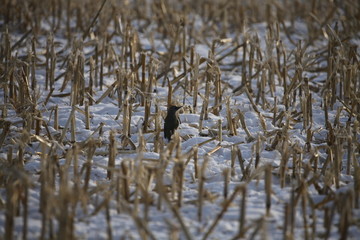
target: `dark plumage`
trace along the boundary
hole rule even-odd
[[[169,141],[171,140],[171,136],[173,135],[175,131],[178,127],[180,123],[180,119],[178,117],[176,113],[181,107],[174,106],[170,106],[168,109],[164,124],[164,137]]]

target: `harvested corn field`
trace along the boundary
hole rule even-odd
[[[2,0],[0,12],[0,239],[283,239],[356,239],[360,234],[360,62],[360,2],[351,0],[338,1],[234,0],[101,0],[50,0]]]

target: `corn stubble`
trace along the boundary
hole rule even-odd
[[[106,217],[106,234],[112,240],[111,209],[129,215],[133,220],[142,239],[157,239],[149,226],[151,208],[168,209],[176,217],[167,223],[170,239],[177,239],[180,231],[185,239],[194,239],[194,234],[209,240],[226,212],[235,205],[239,211],[238,230],[232,239],[266,237],[266,219],[271,216],[274,183],[283,188],[291,188],[291,199],[285,203],[282,229],[284,239],[295,239],[296,209],[302,212],[303,235],[305,239],[329,238],[338,215],[337,233],[341,239],[347,239],[349,226],[360,226],[353,210],[360,208],[360,146],[358,140],[360,128],[360,79],[358,50],[348,39],[360,31],[359,3],[354,1],[312,1],[298,2],[269,0],[264,4],[260,1],[244,1],[243,5],[236,1],[179,1],[175,3],[164,1],[137,1],[134,6],[127,2],[118,7],[113,1],[85,1],[86,8],[82,3],[61,0],[44,2],[24,1],[25,8],[16,7],[17,1],[8,0],[2,10],[0,69],[1,75],[0,89],[2,93],[0,146],[7,159],[1,158],[0,187],[7,193],[0,207],[5,216],[4,239],[15,239],[15,217],[23,220],[22,239],[28,239],[29,217],[28,196],[29,190],[40,189],[39,211],[42,217],[40,239],[75,239],[76,209],[80,205],[86,216],[93,216],[103,212]],[[167,146],[161,136],[162,107],[181,101],[179,95],[183,96],[183,103],[193,98],[186,111],[200,114],[199,122],[195,124],[200,135],[207,135],[204,123],[211,114],[224,117],[212,129],[208,129],[210,139],[196,145],[188,152],[181,152],[181,138],[177,132]],[[204,222],[203,208],[207,201],[221,202],[220,210],[209,223],[197,232],[192,230],[182,214],[182,207],[192,201],[184,198],[185,173],[190,165],[194,167],[193,180],[198,183],[197,199],[193,201],[197,207],[197,221]],[[221,148],[231,148],[231,166],[223,171],[224,187],[222,202],[205,189],[208,159]],[[234,87],[233,94],[246,96],[261,125],[260,131],[255,135],[248,129],[244,113],[239,109],[234,109],[232,99],[226,95],[227,83],[222,80],[223,73],[238,71],[242,78],[241,85]],[[102,139],[104,123],[92,124],[91,107],[101,103],[107,98],[114,99],[120,109],[115,120],[119,122],[119,130],[110,132],[107,142]],[[265,180],[264,217],[246,222],[246,213],[248,182]],[[221,144],[225,135],[234,136],[246,133],[246,143],[253,143],[252,159],[244,159],[241,150],[242,142],[227,146]],[[244,31],[248,24],[263,22],[267,24],[266,49],[262,49],[257,35],[252,36]],[[139,107],[144,108],[144,122],[138,134],[139,143],[134,143],[131,137],[132,117]],[[313,106],[315,93],[320,93],[322,111],[325,119],[323,129],[314,129]],[[37,181],[23,168],[30,154],[39,155],[41,167]],[[309,32],[306,40],[296,41],[292,35],[297,17],[303,19]],[[71,106],[65,126],[59,125],[59,104],[47,109],[43,106],[60,100]],[[281,155],[279,167],[263,164],[260,151],[269,151],[278,150]],[[302,146],[291,140],[291,129],[299,122],[302,126],[306,144]],[[95,187],[90,184],[93,166],[104,168],[107,178]],[[147,150],[148,132],[154,135],[154,150],[160,155],[159,159],[146,159],[143,154]],[[151,24],[154,30],[149,36],[150,49],[139,42],[139,31]],[[78,140],[77,118],[84,119],[85,129],[93,132],[83,141]],[[342,186],[341,176],[344,172],[353,177],[353,187],[345,191],[335,191]],[[152,94],[156,86],[168,87],[168,98],[153,100]],[[198,155],[198,149],[208,142],[219,142],[217,146],[203,156]],[[194,51],[197,43],[206,44],[210,49],[207,57],[201,57]],[[211,20],[199,29],[195,26],[192,16],[196,11],[202,19]],[[314,188],[324,197],[322,201],[314,203],[308,192],[308,188]],[[173,183],[169,186],[163,182],[166,167],[172,167]],[[107,156],[108,166],[101,166],[94,162],[95,155]],[[58,50],[56,38],[59,34],[65,36],[67,43],[62,50]],[[154,43],[155,34],[166,48],[163,53],[158,52]],[[308,73],[326,74],[322,83],[313,81]],[[286,51],[281,34],[296,47],[292,52]],[[25,33],[15,42],[12,34],[18,26]],[[323,232],[318,231],[318,212],[323,212]],[[39,153],[27,152],[27,145],[40,145]],[[41,85],[36,74],[39,70],[45,73],[45,84]],[[8,121],[8,111],[15,111],[18,121]],[[119,158],[126,153],[137,153],[136,159]],[[326,38],[327,45],[316,48],[316,41]],[[231,192],[229,181],[242,180]],[[44,102],[38,102],[43,91],[49,92]],[[323,130],[327,133],[324,139],[314,137]],[[277,130],[268,130],[265,122],[271,122]],[[52,30],[45,32],[42,27],[44,20]],[[346,20],[337,19],[341,10],[345,12]],[[114,80],[110,86],[104,82],[105,76]],[[329,112],[336,110],[335,120],[330,119]],[[41,117],[47,111],[51,111],[49,120]],[[114,44],[114,37],[121,37],[122,43]],[[27,48],[27,54],[21,55],[17,50]],[[328,63],[325,67],[318,64],[322,58]],[[96,206],[91,212],[87,205],[91,202]],[[84,47],[92,47],[94,51],[85,53]],[[62,83],[60,90],[53,87],[56,82]],[[283,95],[276,95],[280,88],[284,89]],[[224,64],[223,59],[232,59],[231,63]],[[235,36],[234,40],[226,38],[230,33]],[[133,20],[139,20],[140,25],[135,27]],[[347,117],[346,125],[339,119]],[[78,163],[80,158],[85,160],[82,166]],[[101,200],[94,201],[95,196],[102,196]],[[154,12],[152,17],[146,13],[150,10]],[[90,69],[87,80],[85,69]],[[263,109],[272,114],[265,116]],[[321,151],[326,158],[320,158]],[[62,73],[55,71],[61,67]]]

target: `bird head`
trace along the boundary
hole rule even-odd
[[[181,107],[182,109],[182,106],[175,106],[173,105],[168,108],[168,113],[173,113],[177,112]]]

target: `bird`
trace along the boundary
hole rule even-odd
[[[171,136],[173,135],[175,131],[178,127],[181,122],[177,114],[177,111],[183,106],[175,106],[173,105],[169,107],[167,111],[167,115],[164,122],[164,137],[169,141],[171,140]]]

